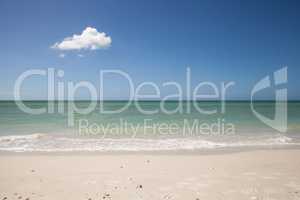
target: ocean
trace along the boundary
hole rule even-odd
[[[169,151],[188,150],[186,151],[225,149],[260,148],[288,148],[300,145],[300,101],[288,101],[287,106],[287,116],[286,131],[282,132],[277,129],[266,124],[257,117],[251,109],[251,101],[228,101],[224,102],[214,101],[200,101],[195,103],[187,101],[169,101],[165,102],[157,101],[144,101],[127,103],[127,101],[110,101],[96,102],[92,110],[82,113],[83,109],[89,107],[90,101],[60,102],[34,101],[26,101],[25,105],[30,109],[45,108],[46,112],[41,114],[30,114],[22,111],[14,101],[0,101],[0,151],[27,152],[74,152],[78,151],[101,152],[128,151]],[[272,120],[276,114],[275,101],[255,101],[252,105],[256,112]],[[277,125],[282,122],[273,122]],[[116,113],[104,113],[114,111]],[[122,112],[117,110],[123,108]]]

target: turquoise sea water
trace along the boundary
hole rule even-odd
[[[199,112],[192,102],[183,102],[171,101],[163,103],[163,108],[172,113],[164,112],[160,101],[151,101],[137,102],[139,107],[134,102],[122,112],[113,114],[105,114],[102,110],[118,110],[128,103],[124,101],[102,101],[102,108],[99,101],[94,109],[85,115],[77,112],[70,112],[70,102],[53,103],[54,112],[34,115],[23,112],[14,101],[0,101],[0,150],[11,151],[139,151],[172,150],[191,150],[224,148],[268,146],[275,147],[298,146],[300,135],[300,101],[290,101],[287,105],[287,132],[282,133],[263,123],[252,112],[249,101],[226,101],[222,111],[222,103],[213,101],[195,103],[204,111],[216,111],[210,114]],[[273,119],[275,112],[275,102],[267,101],[256,101],[254,105],[255,110],[268,118]],[[26,101],[26,106],[33,108],[47,108],[48,104],[46,101]],[[88,107],[89,101],[76,101],[71,103],[82,109]],[[155,114],[146,114],[141,112],[138,107],[145,111],[155,111]],[[68,125],[71,115],[74,126]]]

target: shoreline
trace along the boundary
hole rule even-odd
[[[188,155],[186,156],[192,155],[196,156],[207,155],[218,155],[235,154],[247,152],[268,151],[287,151],[300,150],[300,145],[275,145],[273,146],[251,147],[232,147],[220,148],[206,149],[184,150],[181,149],[177,150],[159,150],[151,151],[153,150],[145,151],[141,150],[133,151],[120,150],[120,151],[79,151],[19,151],[21,152],[15,151],[8,151],[0,150],[0,157],[3,156],[40,156],[38,155],[45,156],[74,156],[78,155],[82,156],[109,155],[113,156],[140,155],[145,155],[158,156],[162,155],[169,156],[176,156],[181,155],[183,156]]]

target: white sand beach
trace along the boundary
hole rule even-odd
[[[300,150],[259,150],[246,152],[219,154],[191,154],[185,153],[176,155],[172,154],[95,154],[37,154],[21,153],[11,154],[1,153],[0,158],[0,199],[27,199],[51,200],[55,199],[90,200],[102,199],[125,200],[144,199],[148,200],[163,199],[179,199],[190,200],[203,199],[207,200],[220,199],[236,200],[247,199],[251,200],[272,199],[279,199],[283,200],[294,199],[300,199]]]

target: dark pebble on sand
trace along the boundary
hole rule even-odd
[[[111,199],[111,197],[109,193],[105,193],[102,198],[102,199],[106,199],[107,198]]]
[[[7,197],[5,197],[1,200],[7,200]]]
[[[138,185],[137,187],[138,189],[142,189],[144,187],[142,185]]]

